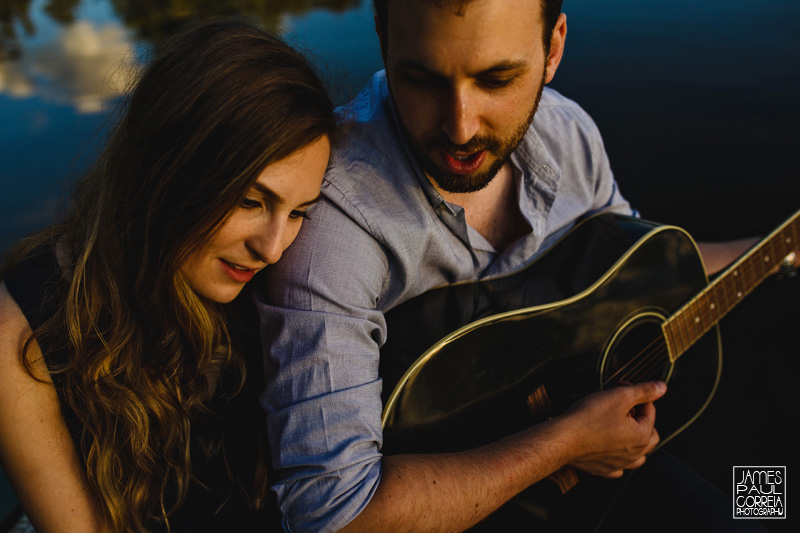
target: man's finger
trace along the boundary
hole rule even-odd
[[[632,394],[632,402],[636,405],[650,403],[656,400],[665,394],[667,389],[666,383],[662,381],[651,381],[641,383],[627,387],[624,387],[625,390]]]

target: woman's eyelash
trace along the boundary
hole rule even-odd
[[[260,208],[262,204],[257,200],[246,198],[242,200],[240,205],[244,208],[249,209]]]
[[[240,206],[245,209],[259,209],[263,207],[262,202],[258,200],[248,198],[244,198],[240,203]],[[309,214],[304,210],[294,210],[290,212],[289,217],[293,219],[302,219],[309,220],[310,218]]]

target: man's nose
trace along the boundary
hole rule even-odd
[[[480,127],[477,110],[466,86],[462,88],[454,88],[450,96],[443,122],[442,129],[454,144],[463,145],[472,139],[479,131]]]

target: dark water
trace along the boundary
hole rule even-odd
[[[800,1],[794,0],[565,0],[569,28],[565,58],[552,85],[587,108],[599,124],[623,191],[646,218],[683,225],[699,238],[718,238],[763,233],[799,207],[800,175],[794,163],[800,117]],[[348,99],[381,64],[369,0],[266,0],[168,3],[151,0],[1,0],[0,15],[0,250],[17,236],[49,221],[67,178],[77,175],[97,144],[104,113],[114,104],[107,98],[136,71],[135,57],[188,17],[240,13],[256,17],[309,52],[327,73],[339,103]]]

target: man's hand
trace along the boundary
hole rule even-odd
[[[659,436],[654,427],[656,411],[653,402],[666,392],[666,384],[662,382],[647,382],[635,385],[620,386],[590,395],[576,403],[564,416],[576,433],[575,458],[567,463],[571,466],[589,473],[610,478],[620,477],[625,469],[639,468],[645,461],[645,456],[653,450],[659,441]]]

